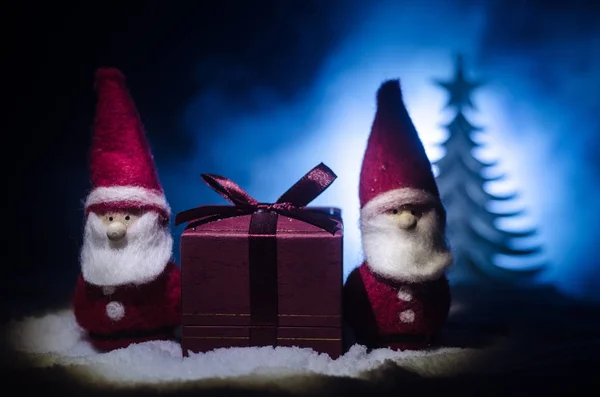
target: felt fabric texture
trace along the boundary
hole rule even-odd
[[[165,340],[174,338],[174,331],[180,324],[181,300],[180,301],[181,281],[180,269],[176,264],[169,262],[162,274],[150,283],[115,287],[108,291],[100,287],[87,283],[79,274],[72,302],[73,312],[78,325],[86,330],[91,344],[96,348],[103,351],[108,351],[129,346],[130,344],[153,340]],[[111,310],[116,307],[124,309],[116,319]]]
[[[451,298],[450,290],[447,278],[443,276],[436,280],[418,283],[402,283],[383,279],[371,271],[368,264],[365,262],[351,272],[344,286],[344,313],[345,321],[353,331],[355,342],[371,348],[389,348],[397,350],[414,349],[422,349],[430,346],[445,324],[449,313]]]
[[[154,209],[160,212],[167,219],[170,215],[170,210],[161,187],[151,151],[145,135],[143,125],[133,100],[130,95],[123,73],[115,68],[99,68],[96,74],[97,105],[93,131],[92,148],[90,156],[90,174],[92,189],[85,203],[86,212],[93,211],[98,212],[110,210],[138,209],[143,210]]]
[[[360,176],[359,195],[361,209],[367,203],[382,193],[402,188],[410,188],[424,191],[435,196],[439,196],[431,166],[422,143],[403,101],[399,80],[388,80],[381,85],[377,93],[377,110],[363,159]]]

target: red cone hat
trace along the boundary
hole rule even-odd
[[[377,93],[377,110],[368,141],[362,164],[360,177],[359,194],[361,209],[373,201],[402,201],[410,203],[439,199],[439,194],[432,170],[431,164],[426,154],[425,150],[403,101],[399,80],[389,80],[382,84]]]
[[[159,181],[152,154],[147,141],[143,126],[133,101],[129,94],[124,75],[119,70],[112,68],[100,68],[96,74],[97,106],[93,133],[90,168],[92,189],[85,203],[86,215],[90,211],[97,212],[101,211],[137,209],[142,210],[155,210],[168,219],[170,215],[170,209]]]

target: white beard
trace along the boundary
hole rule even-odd
[[[172,255],[173,240],[168,227],[162,226],[159,220],[159,215],[154,212],[147,212],[137,219],[128,229],[123,241],[113,242],[107,238],[107,228],[96,214],[90,213],[86,221],[83,244],[80,257],[83,278],[89,283],[100,286],[117,286],[127,284],[143,284],[154,280],[165,268]]]
[[[364,208],[361,214],[361,222],[362,244],[365,258],[371,270],[382,277],[401,282],[420,282],[438,279],[452,263],[453,258],[445,237],[445,225],[443,219],[437,215],[436,210],[432,209],[419,219],[415,228],[411,230],[400,229],[390,214],[380,211],[381,207],[377,205],[370,208]]]

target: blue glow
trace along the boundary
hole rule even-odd
[[[378,7],[365,11],[364,21],[331,56],[312,87],[307,87],[300,99],[292,103],[280,102],[264,92],[254,99],[265,102],[264,111],[247,112],[242,108],[233,108],[218,94],[204,94],[189,105],[184,118],[191,131],[210,128],[215,136],[209,141],[198,142],[196,157],[161,168],[161,176],[174,212],[202,204],[223,202],[219,197],[201,182],[199,174],[203,172],[218,173],[234,180],[260,201],[273,201],[307,171],[321,161],[337,172],[338,180],[312,204],[342,207],[345,226],[344,276],[362,261],[358,226],[358,179],[361,161],[375,109],[375,93],[383,79],[400,78],[408,108],[432,162],[444,155],[443,150],[435,145],[447,137],[442,126],[453,114],[443,110],[447,94],[431,82],[433,78],[449,79],[452,75],[454,52],[464,53],[467,71],[474,77],[487,79],[490,83],[476,90],[473,99],[478,111],[466,113],[472,124],[485,128],[477,140],[486,144],[477,154],[480,159],[500,161],[490,174],[506,173],[506,180],[488,184],[489,192],[497,193],[520,192],[519,200],[492,207],[496,210],[525,209],[525,216],[498,225],[505,229],[538,228],[539,235],[522,243],[541,243],[544,247],[543,259],[551,260],[551,267],[543,279],[569,294],[590,299],[599,299],[598,273],[593,269],[597,262],[592,256],[600,229],[600,187],[590,182],[594,179],[593,171],[577,153],[584,149],[590,134],[581,123],[569,142],[561,141],[565,150],[556,150],[557,140],[571,131],[573,126],[558,105],[540,95],[523,74],[521,60],[475,67],[486,16],[484,6],[468,7],[437,1],[436,12],[431,12],[431,2],[411,3],[378,2]],[[207,125],[202,115],[227,109],[219,123]],[[527,266],[507,258],[499,258],[504,267]],[[176,228],[176,240],[182,229]]]

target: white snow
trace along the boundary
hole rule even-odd
[[[193,354],[183,358],[179,343],[175,341],[157,341],[141,343],[107,353],[97,353],[85,339],[85,333],[77,324],[71,310],[63,310],[36,317],[28,317],[12,320],[8,325],[9,342],[14,349],[28,357],[34,358],[35,366],[42,367],[58,365],[86,371],[95,376],[110,381],[132,383],[154,383],[168,381],[181,381],[214,378],[227,378],[253,375],[272,376],[315,373],[335,376],[360,377],[362,372],[374,369],[389,360],[422,372],[440,371],[439,367],[451,367],[469,349],[444,348],[428,351],[409,351],[399,352],[388,349],[380,349],[369,352],[363,346],[355,345],[343,356],[333,360],[327,354],[320,354],[310,349],[286,347],[256,347],[219,349],[205,353]]]

